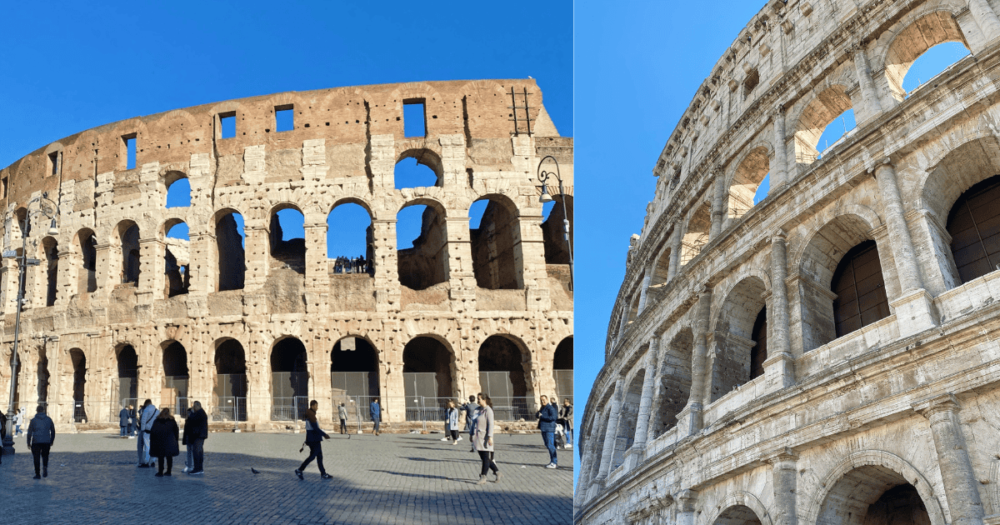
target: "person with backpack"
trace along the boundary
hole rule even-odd
[[[54,422],[45,414],[45,405],[38,405],[36,411],[36,415],[31,421],[27,430],[27,443],[32,453],[35,472],[34,480],[40,479],[48,476],[47,468],[49,460],[49,454],[51,445],[53,444],[56,433]],[[41,477],[40,474],[40,461],[41,463]]]
[[[318,403],[315,399],[310,402],[310,408],[305,412],[306,428],[306,439],[304,444],[309,447],[310,454],[300,467],[294,471],[296,475],[300,480],[304,480],[303,472],[311,462],[315,459],[321,473],[321,478],[325,480],[333,479],[326,471],[323,464],[322,445],[322,441],[331,437],[320,429],[316,415],[318,407]]]

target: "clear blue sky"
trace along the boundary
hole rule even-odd
[[[762,8],[765,2],[624,2],[612,5],[594,0],[576,1],[574,55],[576,126],[575,130],[576,234],[575,387],[577,430],[593,383],[604,361],[604,347],[610,315],[624,275],[629,236],[642,230],[646,204],[653,199],[656,181],[651,172],[664,145],[702,81],[748,21]],[[915,88],[919,77],[923,82],[967,52],[959,43],[933,49],[915,64],[903,85],[909,91]],[[832,143],[854,125],[852,114],[843,121],[836,119],[820,140],[820,148]]]
[[[198,2],[182,0],[168,3],[50,2],[43,9],[30,2],[6,2],[3,8],[7,48],[0,56],[0,103],[0,168],[57,139],[114,121],[223,100],[288,91],[300,91],[345,86],[416,81],[534,77],[543,91],[546,108],[563,137],[572,135],[572,1],[556,0],[533,4],[529,12],[499,10],[495,5],[448,0],[426,4],[400,1],[360,2],[287,1],[280,3],[257,1]],[[364,254],[364,231],[370,220],[358,206],[336,211],[337,231],[330,231],[330,256]],[[419,233],[419,220],[402,225],[406,235]],[[301,228],[286,228],[285,238],[303,237]]]

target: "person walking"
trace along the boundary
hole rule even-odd
[[[304,480],[303,472],[311,462],[315,459],[321,474],[321,478],[325,480],[332,479],[332,476],[326,472],[323,464],[322,443],[323,439],[328,439],[331,437],[319,428],[317,415],[318,403],[316,400],[311,400],[309,409],[305,412],[306,426],[306,436],[305,445],[309,447],[310,454],[297,470],[295,470],[295,474],[300,480]]]
[[[23,419],[23,415],[21,411],[15,408],[14,417],[14,430],[12,434],[13,437],[19,437],[21,434],[21,428]]]
[[[474,449],[478,452],[482,462],[480,477],[476,485],[486,484],[488,471],[492,470],[496,477],[494,482],[500,482],[501,474],[494,460],[494,446],[493,439],[495,427],[495,422],[491,399],[487,394],[479,393],[478,402],[479,407],[475,420],[474,435],[472,441]]]
[[[338,406],[338,414],[340,422],[340,434],[347,434],[350,440],[350,434],[347,433],[347,427],[346,423],[348,415],[346,408],[343,402]]]
[[[446,420],[446,436],[441,440],[444,441],[452,440],[452,445],[457,445],[459,438],[459,410],[455,401],[450,399],[447,403]]]
[[[39,479],[48,475],[47,469],[48,465],[50,448],[54,441],[56,433],[54,424],[50,418],[45,414],[45,405],[38,405],[36,411],[36,415],[31,421],[27,429],[27,443],[32,453],[35,472],[34,479]],[[40,461],[41,463],[41,477],[40,474]]]
[[[539,426],[545,446],[548,450],[550,455],[550,463],[545,467],[552,469],[557,468],[557,454],[554,442],[555,425],[558,418],[558,412],[554,405],[550,404],[547,396],[543,395],[540,398],[542,408],[535,414],[539,421]]]
[[[129,412],[127,406],[123,406],[119,414],[120,436],[122,438],[126,438],[126,434],[129,423]]]
[[[164,408],[157,416],[151,426],[149,434],[150,445],[149,454],[157,459],[158,470],[155,477],[171,476],[173,458],[179,455],[179,429],[175,420],[172,416],[169,408]],[[164,472],[164,460],[166,460],[166,472]]]
[[[148,399],[144,402],[144,406],[139,415],[139,424],[140,438],[142,441],[143,451],[140,463],[150,467],[154,465],[150,451],[150,434],[154,423],[160,413],[150,399]]]
[[[20,427],[27,427],[28,420],[26,413],[26,408],[21,406],[19,413],[20,417],[20,421],[19,423]],[[25,435],[26,428],[24,430],[20,431],[21,436]]]
[[[381,411],[378,398],[374,398],[370,405],[370,416],[374,424],[373,433],[377,437],[380,433],[380,421]]]
[[[559,412],[560,422],[563,426],[566,437],[566,449],[573,449],[573,406],[569,398],[564,398],[564,403]]]
[[[469,402],[462,407],[466,414],[466,429],[470,437],[470,443],[472,440],[474,431],[475,419],[479,406],[476,402],[476,396],[469,396]],[[474,443],[471,448],[471,451],[475,451]]]
[[[203,409],[200,401],[194,401],[185,422],[182,441],[186,448],[186,458],[185,467],[182,472],[192,475],[203,475],[203,460],[204,454],[203,445],[208,436],[208,430],[207,415]]]

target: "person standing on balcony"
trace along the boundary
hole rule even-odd
[[[381,411],[378,398],[374,398],[370,406],[370,415],[374,425],[373,434],[377,436],[380,434],[380,419]]]
[[[550,463],[545,467],[552,469],[557,468],[557,454],[554,442],[554,438],[556,422],[558,418],[558,412],[555,406],[549,403],[547,396],[543,395],[540,398],[542,408],[535,414],[539,421],[539,428],[541,432],[544,444],[548,450],[550,455]]]
[[[318,403],[315,399],[310,402],[310,408],[305,412],[306,428],[307,431],[305,443],[309,448],[310,454],[307,458],[295,472],[296,476],[301,480],[304,480],[303,472],[311,462],[315,459],[321,473],[321,478],[325,480],[333,479],[326,471],[323,464],[322,445],[322,439],[329,439],[329,435],[319,428],[317,416]]]
[[[501,474],[494,460],[494,446],[493,439],[495,428],[494,414],[490,397],[486,394],[480,393],[478,401],[479,409],[475,419],[474,434],[472,441],[474,449],[478,452],[482,462],[481,473],[477,485],[486,484],[488,471],[492,470],[496,477],[495,482],[500,482]]]
[[[350,434],[347,433],[347,427],[346,423],[348,415],[346,408],[343,402],[338,406],[338,414],[340,422],[340,434],[347,434],[350,440]]]
[[[41,477],[47,477],[47,468],[50,448],[54,441],[56,433],[54,424],[50,418],[45,414],[45,405],[38,405],[35,416],[30,423],[27,430],[27,444],[32,451],[35,473],[34,479],[40,479],[40,459],[41,461]]]

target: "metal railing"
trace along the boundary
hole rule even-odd
[[[309,401],[307,396],[296,396],[292,397],[273,397],[272,402],[271,421],[291,421],[304,419],[308,406]]]

